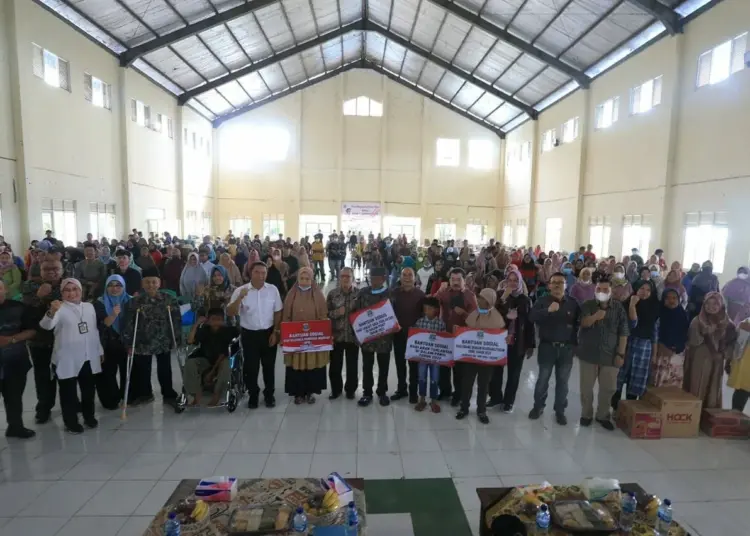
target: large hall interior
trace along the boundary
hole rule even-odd
[[[750,262],[750,242],[745,211],[750,209],[750,46],[750,0],[1,0],[0,5],[0,235],[19,257],[49,230],[67,246],[84,243],[87,234],[125,240],[134,228],[146,235],[290,237],[294,240],[335,231],[404,236],[419,243],[465,239],[478,249],[490,242],[568,253],[589,244],[598,258],[629,256],[635,247],[645,259],[658,248],[684,268],[710,261],[722,287]],[[364,482],[368,536],[486,535],[478,488],[507,488],[529,484],[578,485],[586,477],[614,478],[671,501],[684,535],[745,536],[750,532],[750,441],[705,436],[632,439],[622,431],[582,426],[578,363],[571,374],[567,427],[556,424],[551,406],[539,420],[529,420],[539,368],[535,357],[525,361],[514,413],[491,411],[486,427],[472,414],[460,421],[446,402],[441,414],[417,413],[405,400],[362,408],[353,401],[320,395],[316,405],[295,405],[283,392],[284,360],[280,351],[276,363],[276,407],[174,412],[160,401],[130,410],[127,421],[97,405],[99,428],[74,437],[65,433],[58,404],[48,424],[33,426],[37,398],[31,372],[23,395],[24,421],[38,433],[31,441],[0,438],[0,536],[157,536],[148,526],[186,480],[222,475],[246,479],[322,478],[333,471]],[[731,408],[732,390],[722,378],[723,408]],[[393,391],[398,375],[392,364],[387,376]],[[174,385],[183,384],[179,368],[174,366]]]

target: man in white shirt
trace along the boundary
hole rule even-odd
[[[283,305],[277,288],[265,282],[267,274],[267,266],[260,261],[251,265],[251,282],[235,289],[227,309],[227,316],[240,316],[241,338],[244,360],[244,375],[249,394],[248,408],[254,409],[258,408],[259,389],[257,381],[260,367],[262,366],[263,372],[265,406],[271,408],[275,406],[274,390],[275,386],[275,361],[279,339]]]

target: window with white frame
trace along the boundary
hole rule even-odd
[[[685,233],[683,259],[683,266],[688,266],[694,263],[701,264],[710,259],[715,273],[723,273],[728,242],[729,230],[726,212],[693,212],[685,214]]]
[[[619,119],[619,105],[620,99],[618,95],[607,100],[596,107],[595,114],[595,129],[599,130],[606,129],[613,125]]]
[[[468,164],[470,168],[487,170],[492,168],[493,164],[493,146],[491,141],[486,139],[470,139],[468,142]]]
[[[212,216],[211,212],[201,212],[201,217],[200,236],[210,235],[212,231]]]
[[[55,200],[47,198],[42,198],[42,223],[44,230],[52,230],[55,238],[62,241],[65,246],[70,246],[75,247],[77,243],[76,201],[70,200]]]
[[[704,53],[699,57],[698,64],[696,86],[701,87],[707,85],[712,85],[723,81],[733,74],[745,68],[745,53],[747,52],[748,38],[748,31],[738,36],[722,43],[710,50]]]
[[[545,222],[545,251],[560,251],[561,247],[562,218],[547,218]]]
[[[630,109],[632,115],[641,114],[646,113],[661,103],[662,91],[662,76],[658,76],[641,84],[633,88],[630,93]]]
[[[283,214],[263,214],[263,237],[267,236],[275,240],[279,234],[284,234],[284,219]]]
[[[131,99],[131,120],[141,126],[146,127],[150,127],[151,123],[151,111],[149,106],[145,105],[142,101],[135,99]]]
[[[591,217],[589,220],[589,242],[593,247],[593,252],[600,258],[605,258],[609,256],[609,247],[611,235],[611,219],[606,215],[605,217]]]
[[[116,237],[115,220],[116,222],[115,205],[103,203],[90,203],[90,209],[89,232],[97,239],[104,237],[112,238]]]
[[[651,236],[651,215],[625,215],[623,218],[623,231],[622,256],[630,255],[633,248],[637,248],[642,255],[648,255]]]
[[[456,238],[456,226],[455,222],[451,221],[445,221],[438,219],[435,225],[435,238],[442,242]]]
[[[451,138],[438,138],[436,141],[436,166],[443,167],[457,167],[460,163],[460,140]]]
[[[578,138],[579,132],[579,118],[575,117],[568,120],[562,126],[562,143],[569,143],[573,141]]]
[[[185,127],[183,127],[183,145],[188,146],[189,144],[189,136],[188,129]]]
[[[151,122],[148,126],[150,129],[160,133],[162,132],[164,119],[161,113],[154,113]]]
[[[373,117],[381,117],[383,113],[383,107],[382,103],[364,96],[361,96],[344,101],[343,106],[343,115],[348,116]]]
[[[250,218],[238,216],[238,217],[229,219],[229,227],[231,231],[235,236],[240,238],[245,235],[252,236],[251,232],[252,228],[252,223]]]
[[[36,44],[32,44],[33,48],[32,53],[32,62],[33,74],[46,82],[50,86],[63,89],[70,92],[71,91],[70,70],[70,63],[46,49]]]
[[[166,211],[162,208],[146,208],[145,213],[147,224],[147,232],[150,233],[158,234],[162,231],[169,230],[165,228],[166,222]]]
[[[172,119],[170,117],[166,117],[167,133],[169,139],[174,139],[174,128]]]
[[[526,219],[519,219],[516,221],[515,238],[515,245],[521,246],[522,245],[526,245],[528,238],[528,224]]]
[[[555,129],[551,129],[546,131],[542,135],[542,140],[541,149],[542,153],[550,151],[557,145],[557,138]]]
[[[502,235],[502,244],[507,246],[512,245],[513,239],[513,225],[512,220],[506,220],[503,222]]]
[[[187,236],[196,236],[199,234],[198,221],[198,215],[197,211],[186,211],[184,227],[184,231]]]
[[[485,245],[488,241],[488,228],[487,221],[475,219],[470,219],[466,228],[466,238],[471,245]]]
[[[84,73],[84,95],[86,100],[92,103],[93,106],[111,110],[111,85],[104,82],[98,78],[88,73]]]

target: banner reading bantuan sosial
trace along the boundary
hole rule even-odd
[[[454,333],[434,332],[410,327],[406,351],[406,359],[414,361],[419,361],[447,366],[451,366],[456,362],[463,362],[501,366],[507,364],[507,331],[503,329],[486,330],[470,328],[456,328]]]
[[[350,315],[349,319],[358,342],[362,344],[375,340],[386,335],[401,330],[397,320],[390,300],[385,300],[370,307],[355,312]]]
[[[316,321],[303,321],[281,322],[281,341],[282,351],[288,353],[306,353],[328,351],[332,350],[333,346],[332,341],[332,329],[330,320],[320,320]]]

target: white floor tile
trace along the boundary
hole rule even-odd
[[[156,483],[154,486],[143,499],[139,506],[135,510],[134,515],[139,516],[144,516],[148,515],[153,516],[165,505],[180,482],[178,481],[167,481],[163,480]]]
[[[381,452],[363,453],[359,452],[357,459],[357,478],[384,479],[404,478],[402,461],[400,455],[396,452]]]
[[[58,481],[48,485],[47,489],[26,507],[19,515],[25,517],[43,516],[48,517],[69,517],[75,515],[105,484],[101,482],[88,482]]]
[[[478,433],[471,429],[463,429],[459,430],[438,430],[435,432],[441,449],[445,451],[474,450],[483,448],[478,437]]]
[[[290,453],[286,454],[280,453],[273,453],[268,456],[261,478],[274,478],[303,477],[309,474],[313,453]]]
[[[155,481],[113,481],[105,483],[77,514],[83,516],[131,516],[137,508],[154,487]]]
[[[271,453],[312,453],[315,449],[317,434],[316,430],[298,430],[282,428],[278,433],[271,449]]]
[[[153,432],[151,437],[140,447],[140,452],[151,453],[179,453],[187,446],[195,433],[195,430],[161,430]]]
[[[402,513],[400,514],[378,514],[368,515],[367,520],[367,536],[392,536],[396,535],[403,536],[413,536],[413,526],[410,513]]]
[[[196,431],[190,441],[183,450],[183,452],[220,453],[226,452],[236,435],[238,431],[219,431],[202,429]]]
[[[79,480],[106,481],[113,477],[124,463],[126,459],[122,454],[112,453],[91,453],[86,455],[83,459],[69,471],[64,475],[63,479],[72,481]]]
[[[116,536],[125,523],[129,519],[126,517],[108,516],[110,517],[73,517],[68,522],[55,536]]]
[[[112,478],[115,480],[151,480],[160,479],[175,460],[178,454],[173,453],[149,453],[141,452],[134,455],[122,466]]]
[[[192,453],[183,453],[178,456],[162,477],[162,479],[171,480],[180,480],[190,478],[201,478],[206,476],[214,475],[214,471],[218,464],[221,458],[221,454],[213,453]]]
[[[310,478],[323,478],[332,472],[339,472],[344,478],[348,477],[352,478],[356,476],[357,466],[357,453],[314,453],[309,473]]]
[[[225,476],[233,476],[239,478],[259,478],[261,475],[265,466],[269,454],[261,453],[225,453],[214,471],[216,475]],[[204,475],[208,477],[213,475]]]
[[[234,438],[228,448],[226,452],[237,453],[245,452],[248,453],[269,453],[277,435],[277,432],[263,432],[239,431]]]
[[[12,482],[0,484],[0,517],[13,517],[30,504],[47,489],[49,484],[46,482],[35,482]]]
[[[442,452],[438,451],[430,452],[402,452],[401,456],[404,472],[406,478],[447,478],[451,476]]]
[[[322,430],[318,432],[315,447],[315,453],[357,453],[358,435],[357,430],[351,431],[340,431]]]
[[[142,536],[148,528],[154,516],[148,515],[150,516],[131,516],[125,523],[116,536]]]
[[[440,451],[441,449],[436,432],[432,430],[404,430],[402,429],[397,432],[400,452],[429,452]]]
[[[479,450],[475,451],[442,451],[452,477],[475,477],[496,476],[496,472],[487,455],[484,451]]]
[[[499,477],[470,477],[468,478],[454,478],[453,481],[455,486],[464,510],[480,510],[480,503],[476,491],[477,488],[488,488],[503,487],[503,483]]]
[[[357,448],[359,453],[398,453],[399,449],[398,437],[395,429],[387,429],[379,430],[360,430],[358,433],[358,443]]]
[[[4,536],[33,535],[55,535],[68,521],[69,517],[16,517],[0,528],[0,535]]]

